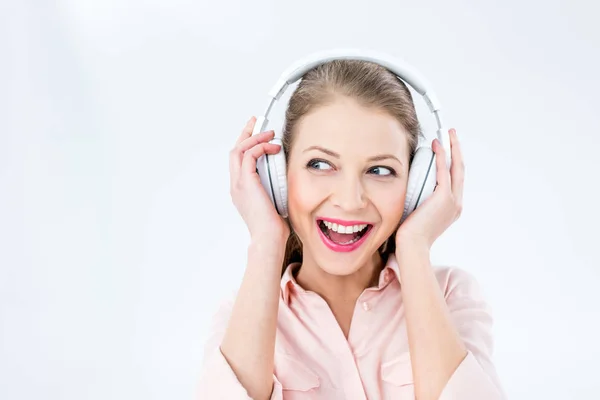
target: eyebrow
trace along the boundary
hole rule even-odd
[[[337,153],[331,150],[324,148],[320,146],[310,146],[303,151],[307,152],[311,150],[317,150],[339,159],[340,155]],[[379,161],[387,159],[393,159],[400,163],[402,165],[404,165],[397,157],[391,154],[380,154],[382,155],[377,155],[369,158],[367,161]]]

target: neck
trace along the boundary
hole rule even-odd
[[[346,304],[355,304],[357,299],[364,290],[377,284],[381,270],[383,266],[383,261],[379,253],[375,252],[371,258],[362,266],[357,270],[351,274],[342,276],[329,274],[322,268],[316,264],[312,258],[305,253],[303,256],[303,262],[296,276],[296,280],[300,286],[319,295],[331,306]]]

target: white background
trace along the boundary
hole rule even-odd
[[[597,24],[598,6],[592,1],[354,1],[58,0],[53,2],[4,0],[0,4],[0,399],[190,399],[194,396],[209,319],[220,301],[238,286],[244,269],[248,235],[229,198],[228,153],[246,120],[264,110],[267,92],[288,64],[312,52],[337,47],[369,48],[393,54],[416,66],[432,83],[444,107],[446,123],[459,131],[467,169],[463,216],[435,244],[432,256],[435,264],[452,264],[473,272],[484,289],[495,315],[495,362],[510,399],[596,399],[600,390],[600,263],[598,259],[598,195],[600,29]],[[415,99],[424,126],[433,126],[421,98]]]

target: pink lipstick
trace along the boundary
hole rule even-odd
[[[350,252],[355,250],[363,244],[372,230],[373,224],[365,221],[349,221],[331,218],[324,218],[318,217],[316,222],[320,238],[327,247],[332,250],[338,252]]]

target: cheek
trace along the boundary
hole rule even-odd
[[[396,224],[400,221],[404,208],[404,204],[406,191],[405,187],[401,186],[396,190],[387,190],[383,193],[377,196],[377,202],[375,205],[385,223],[392,225]]]
[[[319,186],[314,184],[306,174],[289,172],[287,180],[288,184],[288,207],[293,224],[297,219],[309,216],[313,212],[320,203],[322,199],[322,191]]]

